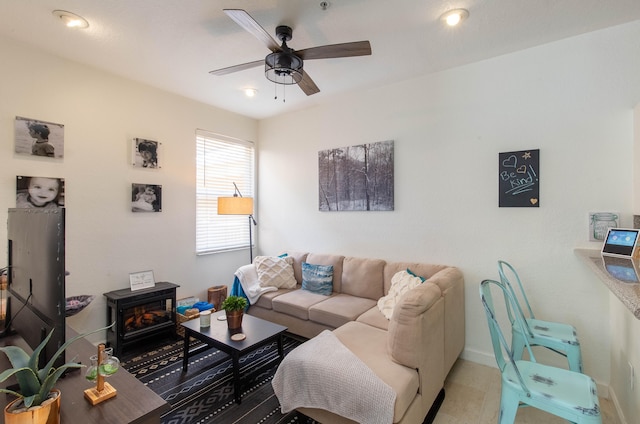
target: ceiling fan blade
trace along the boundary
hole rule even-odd
[[[210,74],[218,76],[226,75],[232,73],[252,68],[262,65],[264,65],[264,59],[251,62],[232,66],[216,70],[209,71]]]
[[[243,28],[261,41],[273,52],[281,51],[281,47],[258,22],[253,19],[245,10],[239,9],[224,9],[223,12]]]
[[[307,72],[303,70],[303,76],[302,80],[297,84],[308,97],[321,91],[320,90],[315,83],[311,78]]]
[[[358,42],[352,42],[337,44],[321,46],[305,49],[295,51],[295,54],[305,60],[334,58],[349,57],[371,55],[371,47],[369,41],[360,41]]]

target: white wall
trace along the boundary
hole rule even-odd
[[[15,207],[15,175],[65,177],[67,225],[66,240],[67,291],[68,295],[93,294],[97,297],[88,308],[67,322],[79,332],[106,324],[104,292],[129,287],[128,273],[153,269],[156,281],[170,281],[179,284],[178,297],[197,295],[206,300],[206,288],[219,284],[232,284],[234,270],[246,262],[247,251],[205,256],[195,256],[195,129],[200,128],[248,140],[257,140],[256,121],[51,56],[6,39],[0,39],[0,157],[0,222],[6,223],[7,208]],[[64,158],[59,160],[14,154],[14,120],[17,115],[66,125]],[[163,142],[162,170],[135,169],[130,164],[131,140],[135,136]],[[132,213],[130,209],[131,183],[161,184],[164,193],[161,213]],[[6,241],[0,244],[0,258],[6,258]],[[6,224],[0,226],[0,240],[6,240]]]
[[[496,260],[503,259],[513,264],[521,274],[534,308],[546,319],[572,323],[577,327],[583,346],[585,370],[605,388],[610,379],[609,291],[573,254],[574,247],[599,247],[588,242],[588,213],[592,211],[620,211],[625,226],[632,226],[632,176],[633,108],[640,98],[640,22],[631,23],[412,80],[337,98],[330,104],[260,122],[259,211],[260,252],[267,255],[286,249],[453,264],[461,268],[466,278],[466,359],[494,364],[486,322],[478,298],[478,283],[484,278],[497,278]],[[395,210],[391,212],[318,212],[318,154],[319,150],[391,139],[395,141]],[[540,149],[540,208],[498,208],[498,152]],[[640,366],[638,352],[632,359]]]

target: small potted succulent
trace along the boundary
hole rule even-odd
[[[231,295],[224,300],[221,305],[221,309],[225,310],[227,318],[227,323],[230,330],[241,328],[242,324],[242,319],[244,311],[248,304],[247,299],[241,296]]]
[[[41,370],[38,363],[40,354],[50,340],[53,330],[48,335],[30,355],[18,346],[10,346],[0,347],[0,351],[5,353],[13,367],[0,372],[0,383],[13,376],[17,379],[18,391],[0,388],[0,392],[11,394],[19,398],[6,405],[4,412],[4,420],[5,424],[18,423],[31,423],[35,424],[60,422],[60,391],[53,388],[57,381],[68,369],[85,367],[84,365],[71,361],[57,368],[53,366],[57,358],[65,351],[68,346],[77,340],[91,334],[110,328],[112,325],[79,335],[68,340],[59,348],[48,363]]]

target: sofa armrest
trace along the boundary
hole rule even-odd
[[[457,267],[447,267],[426,280],[424,284],[430,283],[438,286],[442,292],[444,299],[444,314],[445,366],[446,376],[463,350],[465,343],[465,305],[464,280],[462,272]]]
[[[433,284],[423,284],[410,290],[402,296],[394,308],[389,325],[387,341],[387,349],[393,360],[398,363],[411,368],[420,368],[425,354],[423,347],[429,343],[441,343],[442,339],[434,338],[435,334],[431,334],[432,326],[444,326],[442,310],[434,316],[425,314],[442,298],[442,293],[438,286]]]

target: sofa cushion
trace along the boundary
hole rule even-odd
[[[391,284],[391,280],[396,273],[400,271],[409,269],[418,276],[428,279],[440,271],[450,266],[410,262],[387,262],[384,271],[384,293],[387,294]]]
[[[261,287],[268,287],[285,288],[290,289],[295,288],[297,283],[295,279],[292,265],[294,260],[292,257],[258,256],[254,259],[254,262],[258,276],[259,283]]]
[[[333,288],[333,265],[322,265],[310,264],[306,262],[303,262],[302,267],[302,290],[306,290],[310,292],[327,296],[331,295]]]
[[[336,294],[336,295],[314,305],[309,308],[309,319],[318,323],[326,325],[333,328],[336,328],[350,321],[354,321],[360,315],[375,305],[375,301],[369,299],[342,294]]]
[[[389,320],[385,318],[376,305],[365,312],[359,316],[356,320],[357,322],[361,322],[368,325],[385,330],[388,330],[389,324]]]
[[[304,290],[294,290],[275,297],[271,302],[273,310],[279,312],[304,320],[309,320],[309,315],[308,311],[311,306],[322,301],[327,300],[327,296],[317,294]]]
[[[287,251],[282,253],[293,259],[293,263],[294,275],[299,286],[302,281],[302,272],[301,265],[302,267],[302,262],[306,261],[308,253],[304,252],[291,251]]]
[[[384,273],[385,261],[378,259],[369,259],[350,257],[346,257],[343,262],[343,266],[342,285],[340,289],[341,293],[377,300],[384,295],[383,289],[384,287]]]
[[[266,292],[262,294],[254,304],[254,305],[270,310],[272,309],[272,300],[276,297],[294,290],[295,289],[277,289],[277,291]]]
[[[393,276],[391,286],[387,295],[378,299],[377,305],[382,314],[388,319],[390,319],[393,313],[393,309],[403,294],[421,284],[424,280],[417,276],[413,275],[407,271],[402,270]]]
[[[396,392],[396,401],[393,422],[398,422],[404,415],[410,405],[414,400],[419,388],[419,377],[416,369],[404,366],[394,362],[387,352],[387,332],[363,323],[352,321],[338,328],[333,331],[340,341],[370,368],[380,378]]]
[[[336,255],[321,254],[317,254],[309,253],[306,258],[306,262],[311,264],[324,265],[329,265],[333,266],[333,292],[341,292],[342,279],[343,269],[343,264],[344,256]]]

